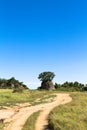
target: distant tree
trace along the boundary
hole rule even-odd
[[[57,84],[56,82],[55,87],[57,90],[68,91],[80,91],[84,90],[84,84],[82,84],[76,81],[74,82],[70,82],[66,81],[65,83],[61,84]],[[85,88],[86,90],[86,87]]]
[[[69,82],[67,80],[66,82],[62,84],[62,87],[68,88],[69,86]]]
[[[6,89],[7,81],[6,79],[1,79],[0,77],[0,88],[4,89],[5,87]]]
[[[22,83],[24,82],[19,82],[19,80],[17,80],[13,77],[7,80],[5,79],[1,79],[0,77],[0,89],[18,89],[16,90],[21,89],[19,90],[24,89],[28,89],[28,87],[24,84]]]
[[[52,81],[55,76],[56,75],[52,72],[47,71],[47,72],[40,73],[38,79],[40,79],[42,81]]]
[[[7,80],[7,87],[10,88],[14,88],[15,86],[16,79],[13,77]]]
[[[38,77],[38,80],[39,78],[41,82],[42,81],[40,89],[48,89],[46,90],[54,89],[54,86],[52,81],[55,76],[56,75],[52,72],[47,71],[47,72],[40,73]]]
[[[54,87],[55,85],[55,89],[60,89],[61,88],[61,84],[55,83]]]
[[[87,91],[87,84],[85,85],[84,85],[82,89],[83,91]]]

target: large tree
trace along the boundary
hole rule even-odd
[[[38,79],[40,79],[42,81],[40,89],[48,89],[46,90],[54,89],[54,86],[52,81],[55,76],[56,75],[52,72],[46,71],[48,72],[43,72],[39,74]]]

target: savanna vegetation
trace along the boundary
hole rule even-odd
[[[24,88],[25,89],[29,89],[28,88],[24,83],[19,81],[20,80],[17,80],[13,77],[9,79],[1,79],[0,77],[0,89],[13,89],[13,93],[18,92],[22,92]]]
[[[75,91],[87,91],[87,85],[85,85],[76,81],[77,82],[66,82],[62,84],[55,83],[55,89],[61,91],[72,91],[70,92]]]
[[[23,91],[22,93],[15,93],[11,92],[14,90],[10,89],[0,89],[0,108],[5,107],[3,106],[8,106],[15,105],[17,103],[23,103],[28,102],[32,105],[43,103],[45,102],[43,101],[47,98],[53,97],[56,95],[51,95],[55,92],[51,91],[48,91],[48,92],[44,90],[43,91],[35,90],[28,90],[28,89]],[[36,99],[41,99],[37,102],[36,103]]]
[[[49,126],[50,130],[87,130],[87,93],[83,92],[73,92],[75,93],[70,93],[70,94],[72,98],[73,99],[71,103],[65,105],[61,105],[58,107],[57,107],[50,113],[49,118]]]
[[[65,83],[61,84],[55,83],[54,85],[52,81],[55,76],[54,72],[46,71],[47,72],[43,72],[39,74],[38,79],[40,79],[41,83],[41,86],[37,88],[39,89],[37,90],[52,90],[56,89],[54,90],[65,91],[87,91],[87,84],[85,85],[76,81],[77,82],[70,82],[66,81]],[[22,82],[21,82],[13,77],[9,79],[1,79],[0,77],[0,89],[10,89],[14,90],[12,91],[13,93],[17,92],[21,92],[26,89],[30,89]]]
[[[49,90],[53,90],[54,89],[60,91],[69,91],[67,92],[71,91],[69,92],[76,91],[87,91],[87,84],[85,85],[76,81],[74,82],[70,82],[66,81],[65,83],[61,84],[55,83],[55,86],[52,81],[55,76],[54,72],[52,72],[46,71],[48,72],[43,72],[39,74],[38,79],[40,79],[41,82],[41,86],[37,89],[41,90],[40,89],[44,90],[42,89]]]
[[[66,92],[70,93],[70,96],[72,96],[72,100],[73,99],[71,103],[65,105],[61,105],[55,108],[50,114],[48,120],[49,118],[49,130],[87,130],[87,92],[86,94],[87,89],[87,85],[85,85],[76,81],[77,82],[66,82],[62,84],[58,84],[58,83],[53,84],[53,82],[52,81],[55,76],[56,75],[52,72],[47,71],[40,74],[39,73],[38,80],[39,78],[41,82],[41,86],[37,89],[39,90],[30,90],[24,83],[17,80],[13,77],[9,79],[0,79],[0,109],[3,109],[5,105],[6,106],[10,106],[15,105],[18,103],[23,103],[28,102],[32,105],[40,104],[41,103],[45,103],[45,99],[50,97],[54,97],[56,95],[53,93],[64,92],[62,93]],[[30,116],[30,117],[27,121],[23,129],[23,130],[28,129],[34,130],[34,123],[31,124],[31,126],[28,125],[30,121],[31,122],[35,122],[37,117],[38,116],[40,112],[37,112]],[[2,122],[0,125],[0,130],[4,127],[4,124]],[[40,99],[39,100],[37,103],[36,99]],[[49,90],[51,91],[48,91]]]
[[[33,113],[27,120],[25,124],[26,125],[24,125],[22,130],[35,130],[35,123],[37,119],[38,115],[39,117],[40,111]],[[29,125],[30,124],[32,125]]]
[[[3,89],[12,89],[10,88],[14,89],[12,88],[22,87],[26,89],[27,89],[27,86],[22,82],[21,82],[13,77],[9,79],[4,79],[0,78],[0,88]]]

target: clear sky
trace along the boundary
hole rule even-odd
[[[67,0],[1,0],[0,3],[0,78],[7,78],[14,77],[19,80],[22,81],[27,84],[31,84],[29,88],[36,88],[36,86],[39,86],[39,81],[37,78],[39,73],[43,72],[44,71],[50,71],[55,72],[56,76],[53,82],[62,83],[66,81],[78,81],[82,83],[87,83],[87,1],[85,0],[71,0],[73,1]]]

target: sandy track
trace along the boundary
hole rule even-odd
[[[70,102],[72,100],[70,96],[68,95],[70,94],[58,94],[56,98],[55,97],[55,101],[49,104],[46,104],[43,109],[43,110],[38,118],[36,122],[35,129],[36,130],[42,130],[46,127],[44,126],[47,126],[48,122],[48,116],[52,109],[57,106],[61,104],[64,104]]]
[[[54,101],[50,103],[47,103],[34,106],[26,107],[18,109],[13,115],[9,116],[10,117],[6,119],[5,122],[9,122],[8,125],[3,129],[6,130],[21,130],[27,119],[30,115],[37,111],[42,110],[42,113],[41,111],[40,115],[37,120],[35,126],[35,130],[43,130],[44,126],[46,126],[48,124],[47,117],[48,119],[48,115],[53,108],[61,104],[64,104],[70,102],[72,100],[70,96],[68,95],[70,94],[57,94],[56,98],[54,98]]]

